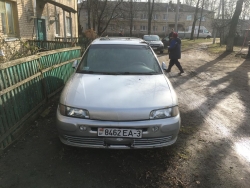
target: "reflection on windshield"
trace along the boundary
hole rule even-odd
[[[106,45],[102,44],[96,44],[91,46],[85,54],[80,64],[77,69],[77,73],[94,74],[129,75],[149,75],[160,74],[162,73],[159,65],[153,53],[148,46],[144,46],[140,45],[136,46],[128,45],[116,45],[112,44]]]

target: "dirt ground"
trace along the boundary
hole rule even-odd
[[[206,43],[183,52],[181,62],[185,72],[182,76],[178,76],[178,70],[174,66],[171,72],[167,74],[178,94],[182,125],[177,142],[172,146],[160,149],[142,150],[105,150],[77,148],[65,146],[59,142],[55,125],[55,114],[58,97],[50,102],[50,111],[46,116],[42,117],[31,123],[31,128],[12,146],[0,155],[0,188],[25,188],[29,187],[44,188],[70,187],[99,188],[111,188],[115,187],[134,188],[150,188],[154,187],[167,188],[184,187],[221,188],[248,188],[250,177],[250,59],[245,59],[232,53],[225,53],[216,55],[207,53]],[[159,56],[160,61],[168,62],[168,56],[164,54]]]

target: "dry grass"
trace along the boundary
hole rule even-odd
[[[182,50],[185,51],[192,48],[197,47],[198,44],[207,43],[212,43],[213,39],[194,39],[196,40],[183,39],[182,42]]]
[[[220,54],[226,51],[226,45],[220,45],[220,42],[218,37],[215,41],[215,44],[213,44],[213,40],[212,38],[210,39],[202,39],[190,40],[186,39],[182,40],[182,51],[186,51],[190,49],[196,48],[207,49],[208,52],[212,54]],[[240,53],[245,54],[247,50],[246,47],[242,48],[241,46],[234,46],[234,52],[232,52],[236,54]]]
[[[217,43],[213,44],[208,45],[208,50],[209,52],[214,54],[218,54],[222,53],[226,51],[226,45],[221,45]]]

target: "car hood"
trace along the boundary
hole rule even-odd
[[[149,115],[152,110],[169,107],[176,105],[172,97],[176,93],[170,88],[172,88],[171,84],[163,74],[159,75],[102,75],[80,74],[76,73],[69,81],[66,85],[61,96],[60,102],[68,106],[80,108],[88,110],[90,114],[90,119],[121,121],[142,120],[149,119]]]

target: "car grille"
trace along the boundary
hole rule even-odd
[[[152,47],[159,47],[161,45],[157,45],[153,44],[155,45],[149,45]]]
[[[167,142],[171,140],[172,136],[167,136],[169,137],[152,138],[146,138],[138,139],[134,139],[134,145],[137,146],[152,145],[162,144]]]
[[[70,142],[76,144],[87,145],[100,146],[104,146],[104,138],[92,137],[80,137],[74,136],[64,135],[68,142]],[[138,146],[142,146],[153,145],[163,144],[170,141],[172,138],[172,136],[167,136],[169,137],[150,138],[148,138],[132,139],[134,140],[133,145],[134,147]]]
[[[74,136],[64,135],[68,142],[74,143],[77,144],[92,145],[100,146],[104,145],[104,141],[103,138],[99,138],[87,137],[80,137]]]

